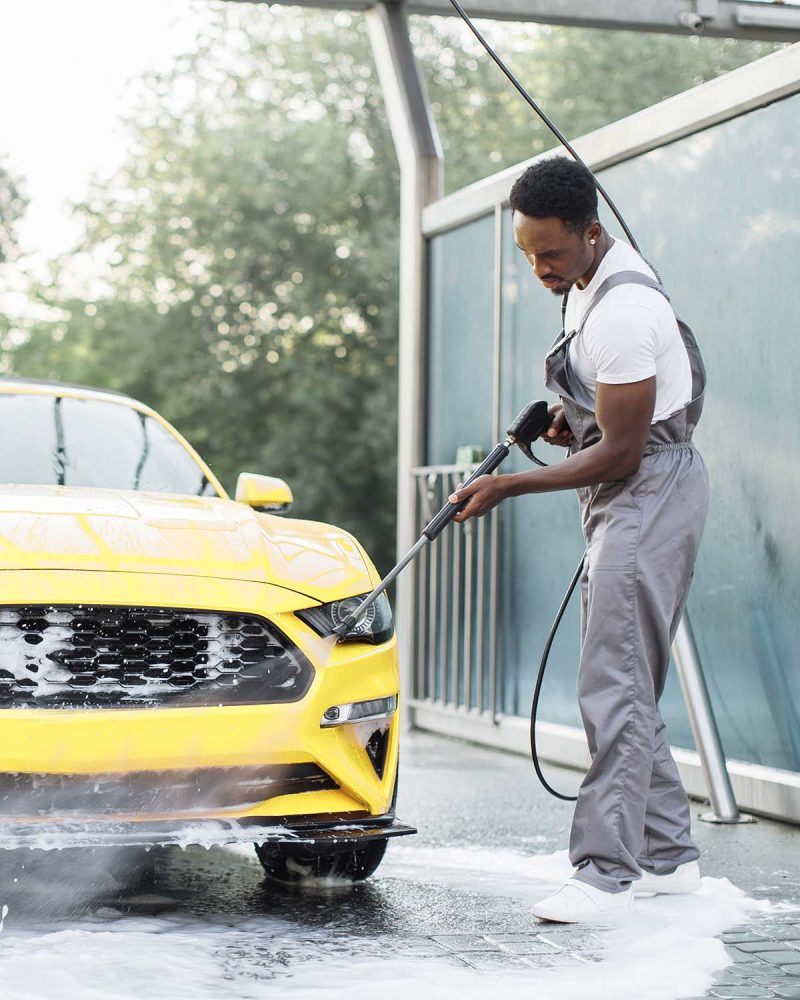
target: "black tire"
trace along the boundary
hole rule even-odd
[[[360,882],[370,877],[380,865],[386,850],[388,838],[369,841],[362,847],[338,853],[316,855],[299,848],[289,851],[269,843],[255,845],[257,855],[269,880],[287,886],[322,887],[344,882]]]

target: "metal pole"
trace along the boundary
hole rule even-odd
[[[400,223],[400,294],[398,383],[397,555],[409,551],[415,540],[415,485],[411,470],[423,463],[425,403],[425,327],[427,254],[421,223],[422,209],[441,196],[443,189],[442,152],[410,40],[406,13],[402,5],[378,3],[364,13],[401,172]],[[411,695],[412,651],[415,637],[414,602],[414,574],[406,574],[397,580],[395,604],[400,661],[401,689],[405,696]],[[405,698],[401,699],[401,726],[408,727],[410,717]]]
[[[451,648],[450,659],[452,702],[454,706],[459,706],[462,646],[463,624],[461,613],[461,599],[462,561],[461,556],[463,529],[460,525],[454,525],[451,530],[452,542],[452,558],[450,570],[452,581],[450,616]],[[453,473],[449,478],[452,483],[452,488],[455,489],[460,478],[458,473]]]
[[[709,822],[729,824],[752,821],[750,817],[742,817],[738,809],[725,762],[725,757],[688,616],[684,613],[673,642],[672,649],[695,742],[701,761],[709,793],[712,813],[703,815],[699,818]]]
[[[464,526],[465,543],[464,548],[464,584],[463,649],[463,698],[464,706],[468,711],[472,706],[473,685],[474,681],[472,636],[473,632],[474,542],[474,525],[468,521]]]
[[[488,670],[490,722],[497,724],[498,708],[498,634],[497,623],[499,591],[499,531],[498,508],[494,508],[487,515],[490,521],[489,539],[489,609],[488,632]]]

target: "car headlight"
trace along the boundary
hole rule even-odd
[[[379,644],[387,641],[393,636],[393,622],[390,604],[385,594],[381,594],[345,636],[343,641],[360,642]],[[307,624],[320,636],[327,637],[331,635],[336,627],[355,611],[367,595],[364,594],[295,612],[297,616]]]

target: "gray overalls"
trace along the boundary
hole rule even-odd
[[[629,478],[578,490],[587,551],[582,583],[582,646],[577,695],[593,761],[579,792],[570,839],[570,857],[580,879],[606,891],[621,891],[641,875],[641,868],[661,875],[700,855],[691,839],[688,801],[672,757],[658,707],[670,660],[670,647],[682,613],[707,512],[708,484],[705,464],[690,439],[702,411],[706,379],[704,365],[692,332],[678,319],[692,372],[692,400],[683,410],[652,425],[639,471]],[[612,274],[600,285],[577,331],[561,334],[545,360],[546,388],[560,395],[574,440],[572,452],[594,445],[601,437],[594,413],[576,403],[568,352],[568,343],[581,334],[589,314],[610,289],[624,283],[643,284],[668,297],[663,287],[644,273],[628,271]]]

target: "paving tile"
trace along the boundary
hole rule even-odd
[[[800,980],[797,976],[793,976],[784,972],[779,968],[775,966],[765,967],[757,974],[746,975],[747,981],[760,985],[771,986],[777,983],[796,983],[800,984]]]
[[[497,952],[497,945],[489,941],[483,935],[463,934],[440,935],[431,935],[431,940],[454,952],[475,952],[480,951]]]
[[[527,960],[534,964],[541,962],[546,962],[548,968],[560,967],[573,967],[583,961],[581,956],[562,953],[562,954],[551,956],[530,956]]]
[[[768,939],[773,935],[765,933],[760,933],[753,931],[736,931],[732,932],[727,932],[720,935],[721,939],[724,943],[734,944],[756,942]]]
[[[529,934],[498,935],[486,934],[485,938],[497,946],[518,954],[545,954],[562,952],[563,948],[551,942]]]
[[[744,951],[737,945],[729,946],[726,948],[736,964],[757,963],[763,960],[759,955]]]
[[[497,933],[486,932],[484,936],[498,943],[510,943],[530,940],[538,935],[525,932],[507,933],[495,934]]]
[[[567,946],[565,944],[585,941],[593,938],[594,936],[586,932],[585,929],[580,930],[562,931],[558,929],[550,928],[543,929],[541,926],[537,929],[536,936],[546,940],[549,940],[562,946]]]
[[[443,954],[438,960],[439,964],[445,963],[444,964],[462,969],[467,968],[472,968],[471,964],[455,954]]]
[[[780,967],[783,971],[789,973],[793,975],[800,976],[800,964],[781,964]]]
[[[800,983],[794,985],[778,983],[772,988],[775,995],[783,1000],[800,1000]]]
[[[534,940],[528,940],[527,942],[523,941],[517,942],[507,942],[502,944],[502,949],[507,952],[518,955],[552,955],[563,954],[563,951],[548,943]]]
[[[404,938],[406,939],[393,940],[389,946],[394,953],[416,957],[427,957],[445,954],[450,950],[429,938]]]
[[[772,968],[759,959],[755,956],[749,956],[755,961],[741,962],[734,962],[727,967],[726,971],[748,978],[765,972]]]
[[[458,953],[457,957],[473,968],[480,970],[509,969],[526,969],[531,967],[530,963],[518,957],[504,953],[475,951],[475,952]]]
[[[784,940],[762,940],[754,942],[742,942],[735,945],[740,951],[755,953],[759,953],[769,951],[781,951],[791,947],[787,945]]]
[[[784,966],[790,964],[800,964],[800,952],[795,951],[784,948],[780,950],[763,951],[757,955],[761,960],[776,966]]]
[[[709,996],[714,997],[721,998],[721,1000],[757,1000],[757,998],[769,998],[774,997],[774,993],[768,988],[749,985],[741,987],[736,986],[732,987],[712,987]]]

